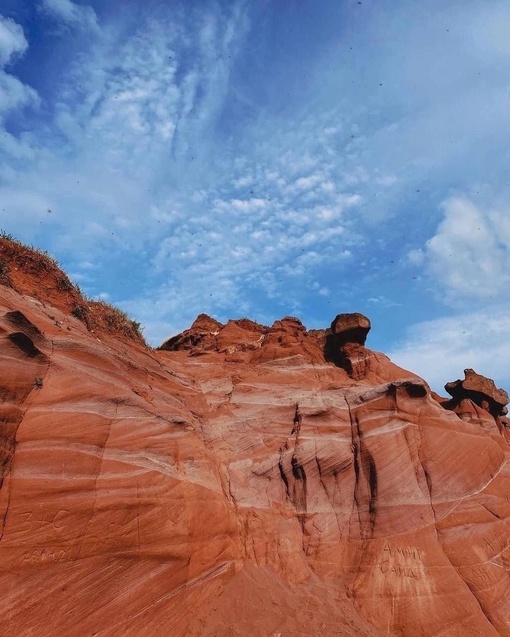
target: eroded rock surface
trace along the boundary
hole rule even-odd
[[[92,636],[253,637],[419,635],[429,637],[510,635],[510,454],[506,428],[474,399],[462,396],[453,410],[444,409],[423,380],[365,347],[366,325],[358,318],[348,339],[337,341],[352,368],[328,360],[328,339],[336,329],[307,331],[298,319],[287,317],[267,328],[244,318],[223,324],[204,316],[163,350],[152,351],[122,338],[91,333],[82,322],[63,310],[0,286],[1,454],[0,624],[4,634],[23,636]],[[470,384],[462,390],[482,393],[502,408],[503,395]]]

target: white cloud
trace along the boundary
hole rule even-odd
[[[423,250],[419,248],[410,250],[407,254],[407,257],[410,264],[414,266],[422,266],[425,261],[425,254]]]
[[[99,27],[96,14],[94,10],[91,6],[78,4],[69,0],[41,0],[40,7],[45,13],[67,25],[73,26],[92,31],[97,31]]]
[[[260,198],[251,198],[246,200],[234,199],[228,202],[219,201],[217,204],[218,209],[223,210],[227,207],[237,212],[247,214],[266,209],[269,203],[265,200]]]
[[[3,68],[18,56],[24,54],[28,47],[28,43],[20,26],[10,18],[6,18],[0,15],[0,124],[6,115],[16,109],[21,109],[28,106],[38,106],[39,98],[36,92],[13,75],[6,72]],[[4,150],[13,156],[22,156],[27,154],[27,148],[6,131],[2,131],[0,139],[0,150]]]
[[[320,184],[320,186],[321,190],[325,192],[330,193],[335,191],[335,184],[331,181],[326,181]]]
[[[248,175],[248,176],[241,177],[237,179],[233,180],[232,185],[236,188],[242,189],[250,186],[253,185],[254,181],[253,177]]]
[[[296,180],[294,184],[295,189],[300,190],[308,190],[313,188],[319,184],[324,180],[324,175],[320,173],[314,173],[316,174],[309,175],[305,177],[301,177]],[[331,182],[325,182],[329,184]]]
[[[0,70],[0,121],[8,113],[16,109],[21,109],[28,106],[37,106],[40,102],[39,97],[36,91],[13,76]]]
[[[383,295],[380,295],[376,297],[371,297],[367,299],[367,303],[377,306],[386,308],[395,307],[401,305],[401,304],[387,298]]]
[[[438,392],[445,393],[443,388],[445,383],[463,377],[463,369],[472,368],[479,373],[494,379],[508,390],[510,386],[510,374],[507,366],[510,355],[510,306],[504,305],[488,309],[420,323],[410,328],[405,338],[392,349],[388,354],[395,363],[420,375]]]
[[[23,30],[14,20],[0,16],[0,66],[6,65],[14,56],[23,54],[28,47],[28,43],[24,35]]]
[[[446,291],[447,299],[451,301],[462,299],[485,299],[494,297],[506,288],[510,279],[510,236],[509,211],[499,211],[483,210],[467,198],[456,197],[447,200],[442,205],[444,216],[434,235],[428,242],[424,251],[427,262],[427,270],[437,284]],[[416,264],[421,256],[419,251],[413,251],[410,256]]]

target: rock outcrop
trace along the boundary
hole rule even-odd
[[[374,352],[365,347],[366,338],[371,328],[370,320],[361,313],[344,313],[336,316],[332,322],[330,329],[324,333],[324,351],[325,359],[345,370],[352,379],[358,381],[368,378],[384,380],[390,378],[388,375],[390,368],[394,368],[388,358],[382,354]],[[397,369],[397,378],[404,370]]]
[[[364,346],[366,341],[367,335],[371,328],[370,320],[365,316],[359,313],[344,313],[336,316],[331,325],[331,331],[335,338],[336,343],[340,347],[344,346],[349,343]]]
[[[92,331],[70,311],[64,300],[50,301],[21,294],[21,272],[15,286],[0,286],[0,586],[0,623],[4,635],[48,637],[56,635],[96,636],[249,637],[423,636],[429,637],[510,636],[510,451],[508,431],[500,422],[506,394],[482,377],[468,373],[461,389],[455,384],[451,403],[435,400],[426,382],[364,346],[370,322],[361,315],[333,321],[332,329],[308,331],[297,318],[287,317],[267,328],[244,318],[222,324],[202,314],[190,329],[156,350],[107,330]]]
[[[161,350],[175,351],[182,350],[192,350],[196,353],[209,350],[216,349],[216,339],[215,337],[224,326],[219,322],[205,314],[200,314],[189,329],[165,341],[160,347]]]
[[[445,386],[445,390],[452,396],[452,400],[448,403],[447,408],[455,409],[463,400],[470,400],[490,413],[495,417],[504,416],[509,412],[506,406],[510,401],[510,398],[505,390],[497,388],[493,380],[479,374],[472,369],[464,369],[465,379],[448,382]]]

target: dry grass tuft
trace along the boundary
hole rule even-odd
[[[82,321],[90,331],[120,336],[146,346],[140,323],[131,319],[125,312],[106,302],[89,299],[84,295],[78,286],[72,283],[57,261],[46,252],[25,244],[6,233],[0,230],[0,284],[11,288],[21,294],[34,297],[43,303],[52,305]]]

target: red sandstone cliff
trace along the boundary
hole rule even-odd
[[[0,244],[0,494],[0,633],[7,635],[276,637],[362,635],[485,636],[510,635],[510,450],[505,408],[509,396],[469,369],[464,380],[448,384],[452,399],[434,397],[424,381],[364,347],[370,323],[362,315],[339,316],[328,330],[308,331],[296,318],[286,317],[269,328],[245,319],[222,324],[202,315],[188,331],[171,339],[157,352],[144,346],[136,328],[84,299],[55,267],[1,239]]]

